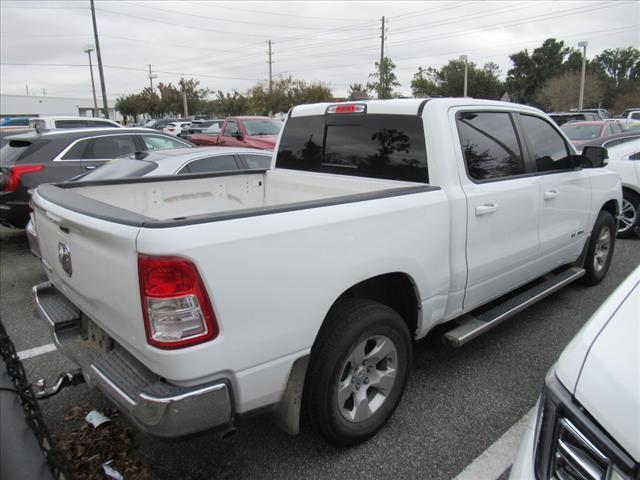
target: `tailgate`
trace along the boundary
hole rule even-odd
[[[41,252],[43,266],[50,281],[85,314],[127,349],[138,351],[146,345],[146,340],[142,318],[137,267],[136,238],[139,230],[137,226],[123,225],[65,209],[41,197],[36,191],[34,198],[35,225]],[[82,201],[83,197],[78,196],[78,202]]]

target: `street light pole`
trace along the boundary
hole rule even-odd
[[[463,97],[467,98],[467,90],[468,70],[468,56],[466,55],[460,55],[459,60],[464,62],[464,86]]]
[[[109,119],[109,111],[106,90],[100,47],[95,12],[94,0],[90,0],[90,6],[91,10],[93,27],[95,43],[99,73],[101,84],[102,97],[104,110],[104,115],[106,119]]]
[[[93,96],[94,108],[94,114],[91,116],[98,117],[99,113],[95,88],[94,76],[92,66],[91,53],[94,49],[93,46],[86,46],[83,51],[88,54],[91,78],[92,92]]]
[[[583,47],[582,64],[581,78],[580,87],[579,102],[578,109],[579,111],[583,109],[584,92],[585,86],[586,62],[586,50],[588,43],[587,41],[582,41],[578,43],[578,47]]]

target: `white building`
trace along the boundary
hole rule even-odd
[[[92,99],[21,95],[8,95],[0,94],[0,117],[28,116],[33,117],[53,115],[84,116],[98,116],[94,110],[94,105]],[[115,100],[111,100],[111,104],[109,108],[109,118],[118,121],[122,119],[120,113],[114,109]],[[101,101],[97,105],[101,107]]]

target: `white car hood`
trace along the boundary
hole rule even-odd
[[[576,399],[589,413],[636,461],[640,460],[640,267],[638,267],[618,288],[597,311],[569,345],[560,358],[557,366],[556,373],[561,382],[573,393]]]

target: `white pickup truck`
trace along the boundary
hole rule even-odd
[[[32,199],[43,264],[50,282],[34,287],[37,309],[52,327],[57,348],[79,365],[88,384],[98,387],[143,430],[159,436],[179,436],[215,427],[231,429],[236,416],[269,411],[288,433],[297,433],[302,402],[313,425],[330,443],[347,446],[372,436],[389,418],[403,393],[412,361],[412,340],[422,338],[439,323],[451,326],[444,339],[458,346],[575,279],[595,284],[605,276],[611,260],[622,198],[620,177],[604,168],[606,150],[589,146],[579,157],[556,125],[537,109],[508,103],[467,99],[411,99],[297,106],[290,111],[269,169],[173,177],[155,177],[39,186]]]

